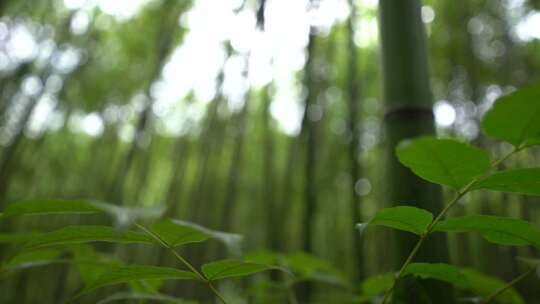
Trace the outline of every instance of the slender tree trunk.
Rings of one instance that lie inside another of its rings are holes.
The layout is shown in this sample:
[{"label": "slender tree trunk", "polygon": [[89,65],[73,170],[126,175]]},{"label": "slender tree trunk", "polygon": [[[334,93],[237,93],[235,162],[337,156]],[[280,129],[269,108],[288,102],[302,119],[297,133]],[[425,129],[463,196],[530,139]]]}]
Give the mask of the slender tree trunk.
[{"label": "slender tree trunk", "polygon": [[243,107],[235,119],[237,124],[233,134],[234,138],[233,143],[234,144],[228,176],[225,199],[223,205],[223,214],[222,225],[224,230],[227,231],[231,230],[233,223],[233,217],[237,204],[236,205],[238,183],[242,170],[243,148],[245,139],[246,123],[248,112],[249,94],[251,92],[247,91]]},{"label": "slender tree trunk", "polygon": [[[299,139],[305,142],[304,175],[303,201],[304,209],[302,225],[302,250],[308,253],[313,253],[313,240],[315,223],[315,219],[317,212],[316,169],[317,138],[316,127],[316,122],[312,121],[309,116],[310,110],[314,105],[315,101],[314,68],[313,62],[315,55],[315,43],[316,37],[313,29],[311,29],[307,49],[307,59],[304,71],[304,81],[306,92],[305,104],[300,135]],[[312,283],[305,283],[299,286],[299,300],[306,303],[310,302],[312,287]]]},{"label": "slender tree trunk", "polygon": [[24,131],[38,102],[38,98],[34,97],[30,97],[22,112],[20,120],[17,123],[14,129],[14,135],[12,141],[4,151],[0,159],[0,209],[3,209],[6,197],[11,180],[13,169],[16,165],[16,153],[18,153],[19,147],[24,138]]},{"label": "slender tree trunk", "polygon": [[309,117],[310,107],[314,106],[315,89],[313,76],[313,65],[315,45],[315,35],[311,32],[308,44],[307,56],[307,60],[305,68],[305,87],[307,91],[305,102],[305,108],[302,123],[301,139],[305,139],[306,147],[306,151],[304,166],[304,206],[303,231],[303,250],[309,252],[313,252],[313,243],[312,238],[313,234],[314,220],[316,212],[317,199],[315,183],[316,179],[315,161],[316,157],[316,130],[315,123]]},{"label": "slender tree trunk", "polygon": [[182,136],[176,139],[173,152],[173,161],[172,163],[174,167],[173,173],[168,186],[165,198],[165,202],[167,206],[166,216],[170,217],[177,217],[181,201],[181,197],[183,190],[185,170],[186,170],[189,151],[189,139],[187,135],[186,136]]},{"label": "slender tree trunk", "polygon": [[174,38],[178,27],[176,23],[178,19],[177,11],[175,8],[175,1],[168,0],[162,5],[163,17],[160,24],[160,32],[156,39],[156,54],[154,67],[150,74],[145,90],[148,99],[145,103],[144,108],[138,118],[134,139],[128,150],[126,156],[121,162],[114,176],[112,186],[109,192],[110,199],[116,204],[123,205],[125,184],[140,146],[147,136],[151,139],[152,129],[152,121],[153,117],[152,112],[153,101],[150,92],[153,81],[159,77],[163,64],[172,50],[174,45]]},{"label": "slender tree trunk", "polygon": [[[401,140],[427,134],[434,134],[434,120],[432,112],[432,96],[429,81],[426,41],[424,29],[421,18],[421,4],[419,0],[379,0],[380,29],[382,53],[384,98],[386,109],[384,121],[387,149],[386,169],[386,203],[390,205],[400,205],[407,204],[428,210],[434,213],[439,212],[443,206],[440,187],[420,179],[399,163],[394,153],[395,148]],[[394,295],[394,303],[419,303],[422,297],[428,297],[435,303],[454,303],[453,291],[448,284],[432,281],[406,278],[397,283]],[[417,256],[417,261],[432,262],[448,262],[447,240],[444,234],[438,234],[430,237]],[[403,263],[417,241],[417,237],[404,233],[396,233],[395,261],[396,267]]]},{"label": "slender tree trunk", "polygon": [[270,105],[272,100],[270,91],[271,85],[264,87],[263,96],[262,119],[262,131],[263,145],[264,149],[262,155],[263,168],[262,175],[262,197],[261,199],[268,214],[266,232],[268,244],[270,249],[276,251],[280,251],[282,241],[280,232],[275,229],[276,227],[282,225],[275,225],[276,221],[282,222],[281,218],[284,214],[280,212],[282,208],[283,202],[276,199],[275,188],[275,177],[274,142],[273,134],[271,126]]},{"label": "slender tree trunk", "polygon": [[[355,184],[360,178],[360,166],[358,159],[360,148],[360,137],[361,131],[358,127],[358,120],[360,97],[360,81],[358,75],[358,61],[357,56],[358,50],[354,42],[354,38],[356,21],[356,7],[353,0],[349,0],[349,5],[351,9],[349,18],[347,23],[348,35],[347,39],[348,45],[348,105],[348,128],[351,136],[351,140],[349,144],[349,154],[351,181],[350,192],[351,196],[350,207],[350,211],[353,223],[358,223],[362,222],[362,216],[360,202],[360,198],[355,189]],[[354,233],[353,240],[353,247],[354,274],[354,278],[358,280],[362,278],[363,268],[363,252],[359,233]]]}]

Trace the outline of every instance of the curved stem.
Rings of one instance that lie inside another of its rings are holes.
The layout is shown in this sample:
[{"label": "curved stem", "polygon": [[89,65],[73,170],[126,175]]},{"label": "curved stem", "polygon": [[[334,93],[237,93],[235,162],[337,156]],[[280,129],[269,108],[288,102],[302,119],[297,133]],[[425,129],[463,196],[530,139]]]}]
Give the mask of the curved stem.
[{"label": "curved stem", "polygon": [[524,279],[528,276],[535,271],[536,268],[531,268],[526,272],[522,274],[506,284],[506,285],[497,290],[486,298],[481,304],[487,304],[491,302],[504,292]]},{"label": "curved stem", "polygon": [[209,280],[207,280],[207,283],[209,287],[212,291],[220,300],[223,304],[227,304],[227,303],[220,293],[217,290],[213,285],[211,281]]},{"label": "curved stem", "polygon": [[140,224],[135,223],[135,225],[153,238],[159,242],[161,246],[165,248],[169,251],[183,264],[202,281],[207,283],[210,289],[215,295],[223,304],[228,304],[223,297],[212,284],[211,280],[208,279],[174,249],[174,247],[169,244],[164,240],[156,233],[153,232],[149,229]]},{"label": "curved stem", "polygon": [[[428,235],[432,233],[437,223],[441,221],[442,219],[453,206],[465,195],[470,192],[472,188],[482,177],[477,177],[470,182],[459,191],[455,196],[434,219],[427,228],[426,231],[420,238],[409,255],[397,274],[396,279],[392,287],[385,293],[381,304],[385,304],[388,299],[395,286],[395,282],[402,277],[403,274],[408,265],[410,264],[425,241],[427,239]],[[490,167],[494,168],[514,154],[522,150],[522,147],[515,147],[512,151],[499,159],[491,163]]]}]

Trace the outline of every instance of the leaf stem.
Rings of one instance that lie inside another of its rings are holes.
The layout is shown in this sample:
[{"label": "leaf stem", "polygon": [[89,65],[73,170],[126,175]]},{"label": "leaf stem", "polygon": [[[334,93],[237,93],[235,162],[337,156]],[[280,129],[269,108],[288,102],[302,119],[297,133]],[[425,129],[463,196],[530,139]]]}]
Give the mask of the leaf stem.
[{"label": "leaf stem", "polygon": [[[407,267],[412,261],[423,244],[427,238],[433,231],[437,223],[441,221],[451,208],[465,195],[470,192],[475,183],[479,181],[481,177],[477,177],[470,182],[459,191],[457,193],[454,197],[443,209],[434,219],[427,228],[426,231],[420,238],[412,250],[397,274],[396,279],[394,283],[390,289],[385,292],[383,299],[381,304],[385,304],[395,287],[395,283],[402,277],[404,272]],[[521,147],[515,147],[511,152],[491,163],[490,167],[494,168],[514,154],[518,152],[524,148],[520,146]]]},{"label": "leaf stem", "polygon": [[208,279],[200,272],[190,263],[174,249],[174,247],[169,244],[164,240],[160,236],[149,229],[138,223],[135,223],[136,226],[152,237],[159,242],[161,246],[165,248],[169,251],[183,264],[202,281],[207,283],[210,289],[215,295],[224,304],[228,304],[223,297],[212,284],[211,280]]},{"label": "leaf stem", "polygon": [[491,302],[504,292],[524,279],[528,276],[535,271],[536,268],[532,268],[527,271],[514,279],[506,284],[506,285],[497,290],[486,298],[481,304],[487,304]]}]

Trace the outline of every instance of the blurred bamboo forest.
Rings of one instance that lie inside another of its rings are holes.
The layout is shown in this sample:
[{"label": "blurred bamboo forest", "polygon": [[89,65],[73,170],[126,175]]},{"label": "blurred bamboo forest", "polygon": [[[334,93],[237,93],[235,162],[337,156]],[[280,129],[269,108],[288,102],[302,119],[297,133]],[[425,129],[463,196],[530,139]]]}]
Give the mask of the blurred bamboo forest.
[{"label": "blurred bamboo forest", "polygon": [[[260,0],[25,0],[1,0],[0,11],[0,210],[19,200],[41,198],[98,200],[125,207],[163,208],[166,215],[243,236],[241,250],[244,254],[265,249],[284,253],[306,251],[322,259],[347,276],[356,279],[394,269],[392,234],[381,228],[370,229],[360,236],[354,225],[368,220],[380,208],[392,205],[385,198],[387,176],[384,152],[388,148],[383,127],[384,114],[377,0]],[[540,0],[487,0],[443,1],[425,0],[420,13],[426,30],[437,135],[456,136],[501,154],[510,147],[481,136],[479,120],[499,96],[540,80]],[[0,278],[0,303],[59,303],[78,288],[74,274],[61,266],[46,266]],[[487,243],[476,235],[449,236],[450,260],[455,264],[473,268],[508,281],[521,273],[516,256],[533,256],[530,248],[503,247]],[[540,200],[518,195],[479,192],[465,197],[453,214],[481,213],[514,216],[540,224]],[[2,232],[58,227],[95,220],[59,216],[18,219],[2,226]],[[262,278],[221,285],[226,294],[240,303],[281,303],[258,299]],[[130,261],[174,263],[156,250],[138,246],[112,252]],[[218,244],[185,250],[196,264],[237,254]],[[209,303],[208,296],[187,282],[166,287],[176,295]],[[531,279],[516,287],[530,303],[540,303],[538,280]],[[317,303],[338,303],[339,286],[312,290]],[[540,151],[532,149],[510,160],[510,164],[524,166],[539,165]],[[118,217],[115,225],[124,226],[129,219]],[[175,288],[185,283],[191,288]]]}]

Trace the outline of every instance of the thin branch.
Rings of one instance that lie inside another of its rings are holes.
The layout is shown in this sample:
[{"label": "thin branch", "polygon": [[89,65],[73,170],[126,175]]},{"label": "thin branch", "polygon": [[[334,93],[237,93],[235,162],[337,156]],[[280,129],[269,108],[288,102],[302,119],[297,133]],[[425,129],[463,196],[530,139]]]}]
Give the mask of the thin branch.
[{"label": "thin branch", "polygon": [[220,300],[223,304],[228,304],[223,297],[212,284],[211,280],[208,279],[200,272],[190,263],[175,250],[174,247],[169,244],[164,240],[160,236],[149,229],[138,223],[135,223],[136,226],[152,237],[160,243],[160,245],[168,250],[183,264],[201,280],[201,281],[206,282],[210,289]]},{"label": "thin branch", "polygon": [[[446,214],[464,195],[471,191],[473,186],[482,178],[478,176],[469,183],[461,190],[455,196],[435,218],[427,228],[426,232],[422,235],[416,244],[397,274],[396,279],[394,283],[390,289],[385,293],[381,304],[385,304],[393,290],[394,290],[397,280],[401,278],[406,268],[410,264],[425,241],[430,233],[432,233],[437,223],[441,221]],[[491,168],[495,168],[496,166],[524,148],[522,147],[515,147],[512,151],[499,159],[491,163]]]},{"label": "thin branch", "polygon": [[531,268],[526,272],[517,277],[487,297],[481,304],[487,304],[491,302],[504,292],[512,287],[521,281],[534,272],[535,272],[536,268]]}]

